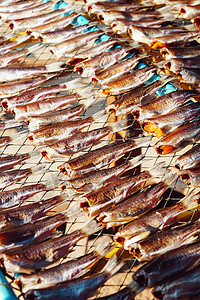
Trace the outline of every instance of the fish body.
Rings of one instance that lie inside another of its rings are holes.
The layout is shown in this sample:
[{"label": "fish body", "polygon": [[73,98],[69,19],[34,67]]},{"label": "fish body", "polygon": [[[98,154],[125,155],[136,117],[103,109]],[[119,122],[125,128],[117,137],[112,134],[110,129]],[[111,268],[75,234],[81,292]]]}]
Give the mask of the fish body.
[{"label": "fish body", "polygon": [[182,170],[187,169],[193,168],[194,167],[198,164],[200,163],[200,144],[197,144],[197,145],[193,147],[185,153],[178,157],[174,163],[173,165],[178,169]]},{"label": "fish body", "polygon": [[161,48],[160,50],[160,54],[167,60],[172,58],[176,58],[181,57],[188,58],[199,57],[200,55],[200,46],[193,47],[191,46],[186,47],[186,46],[184,47],[173,47]]},{"label": "fish body", "polygon": [[200,167],[198,166],[195,168],[189,169],[180,171],[180,177],[186,185],[191,187],[194,188],[199,188],[200,186]]},{"label": "fish body", "polygon": [[198,120],[179,127],[162,138],[158,141],[154,147],[157,153],[164,155],[185,147],[189,142],[197,142],[200,138],[200,121]]},{"label": "fish body", "polygon": [[185,5],[181,6],[180,10],[179,10],[182,15],[183,18],[190,19],[195,17],[199,15],[200,8],[200,4],[195,4],[197,5]]}]

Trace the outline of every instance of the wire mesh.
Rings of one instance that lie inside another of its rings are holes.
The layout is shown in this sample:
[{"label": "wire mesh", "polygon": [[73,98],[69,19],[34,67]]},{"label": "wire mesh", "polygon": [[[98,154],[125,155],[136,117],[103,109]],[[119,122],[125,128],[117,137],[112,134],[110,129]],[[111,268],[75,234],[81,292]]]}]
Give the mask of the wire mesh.
[{"label": "wire mesh", "polygon": [[[130,283],[132,274],[141,264],[136,259],[132,257],[122,248],[116,249],[119,260],[123,260],[125,264],[121,271],[112,278],[107,281],[103,287],[99,289],[98,294],[91,299],[97,299],[101,296],[110,294],[118,291]],[[5,190],[13,189],[19,187],[29,184],[44,182],[53,176],[63,180],[63,175],[59,174],[56,167],[67,160],[61,160],[53,162],[47,162],[38,153],[38,157],[23,163],[15,168],[25,168],[34,166],[44,162],[48,165],[49,172],[39,175],[33,175],[4,189]],[[105,228],[99,232],[78,242],[71,253],[65,258],[58,263],[75,258],[92,251],[101,237],[106,236],[113,237],[117,229],[111,228],[107,230]],[[34,55],[28,55],[12,66],[26,66],[45,65],[56,61],[54,57],[49,51],[49,45],[44,43],[43,47],[34,52]],[[146,146],[148,147],[143,147],[139,150],[145,157],[150,158],[150,161],[142,163],[141,170],[154,165],[164,160],[167,166],[171,166],[177,157],[191,147],[191,145],[181,151],[163,157],[156,154],[151,145]],[[107,140],[105,137],[100,145],[84,150],[82,153],[88,152],[95,148],[114,141],[127,140],[145,135],[144,134],[137,123],[130,114],[127,121],[132,125],[121,136],[117,135],[111,135]],[[0,148],[0,156],[30,152],[35,150],[30,141],[26,138],[22,138],[1,149]],[[174,187],[168,193],[164,195],[163,200],[158,207],[164,207],[181,199],[183,195],[188,193],[188,188],[179,180],[174,183]],[[96,102],[83,113],[81,117],[89,116],[105,108],[107,104],[107,98],[101,94],[100,89],[97,85],[92,84],[86,79],[83,80],[94,87],[92,88],[98,96]],[[69,66],[65,71],[58,74],[52,79],[43,85],[52,85],[78,78],[78,76]],[[66,226],[59,229],[64,233],[69,233],[83,225],[88,220],[86,216],[65,224]],[[60,190],[57,188],[52,191],[47,191],[31,198],[27,203],[38,200],[47,199],[55,195],[60,194]],[[105,120],[96,122],[86,130],[97,127],[105,127],[113,122],[113,115],[109,114]],[[28,129],[26,124],[22,124],[17,128],[4,130],[0,136],[16,134]],[[19,299],[23,299],[23,294],[17,290],[15,284],[13,286],[14,274],[5,274],[14,289]],[[88,274],[91,275],[102,269],[102,264],[105,264],[105,261],[99,261]],[[136,297],[137,300],[153,299],[150,293],[145,291]],[[74,199],[69,197],[64,207],[60,207],[60,211],[78,202]],[[2,24],[0,30],[2,35],[9,32],[7,24]],[[134,151],[123,157],[120,161],[126,161],[135,155]],[[2,119],[13,119],[11,114],[2,115]],[[191,222],[194,216],[193,212],[185,222]],[[128,173],[133,175],[138,172],[138,168]],[[106,26],[101,24],[98,26],[106,32]],[[115,38],[114,32],[109,35]],[[78,105],[77,101],[70,106]],[[27,44],[18,48],[26,48]],[[152,142],[157,139],[152,138]],[[58,212],[53,209],[53,213]],[[76,156],[74,154],[70,159]],[[127,38],[127,42],[131,42]]]}]

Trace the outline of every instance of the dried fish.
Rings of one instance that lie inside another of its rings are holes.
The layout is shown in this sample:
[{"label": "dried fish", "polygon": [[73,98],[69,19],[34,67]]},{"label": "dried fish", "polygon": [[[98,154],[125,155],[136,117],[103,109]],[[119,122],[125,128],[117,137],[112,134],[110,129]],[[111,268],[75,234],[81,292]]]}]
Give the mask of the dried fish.
[{"label": "dried fish", "polygon": [[121,175],[127,171],[134,168],[142,163],[147,160],[140,155],[119,165],[110,168],[95,170],[93,171],[76,178],[67,181],[61,185],[60,184],[60,188],[66,192],[67,194],[72,193],[79,193],[88,192],[96,189],[115,180]]},{"label": "dried fish", "polygon": [[175,129],[179,126],[183,125],[197,118],[200,114],[200,103],[196,102],[198,103],[194,103],[183,106],[173,111],[163,115],[159,115],[158,117],[149,118],[145,118],[140,124],[143,129],[149,134],[154,134],[158,138],[162,137],[165,134],[170,132]]},{"label": "dried fish", "polygon": [[106,281],[121,269],[123,262],[117,264],[117,260],[115,256],[109,260],[103,270],[99,274],[85,278],[78,279],[74,281],[65,283],[55,286],[47,288],[39,289],[31,289],[24,295],[27,300],[31,299],[48,298],[49,300],[54,299],[58,297],[70,300],[79,298],[83,300],[93,295],[99,287],[103,285]]},{"label": "dried fish", "polygon": [[198,57],[200,56],[200,46],[187,46],[182,47],[173,47],[161,48],[160,50],[160,54],[167,60],[172,58],[181,57],[187,58]]},{"label": "dried fish", "polygon": [[97,55],[90,59],[84,60],[85,61],[79,63],[75,65],[74,71],[80,73],[82,77],[92,77],[95,73],[96,71],[100,71],[109,67],[113,65],[120,60],[125,57],[130,49],[130,47],[122,47]]},{"label": "dried fish", "polygon": [[172,228],[154,233],[143,240],[138,242],[134,244],[129,244],[129,252],[135,256],[140,261],[149,260],[170,250],[175,249],[183,245],[188,244],[192,242],[197,241],[200,230],[200,223],[196,221],[196,223],[189,225]]},{"label": "dried fish", "polygon": [[116,9],[118,11],[123,11],[121,12],[127,11],[131,11],[139,9],[144,7],[143,5],[139,4],[127,3],[123,3],[119,5],[118,3],[104,2],[94,2],[96,3],[91,3],[88,5],[87,6],[87,11],[91,14],[97,14],[102,11],[111,11]]},{"label": "dried fish", "polygon": [[119,202],[132,195],[142,186],[148,183],[153,177],[157,177],[162,176],[166,171],[166,167],[165,169],[159,166],[156,166],[148,171],[144,171],[137,175],[129,177],[125,177],[115,180],[107,185],[100,188],[87,194],[80,196],[80,206],[88,215],[88,217],[93,217],[97,215],[101,212]]},{"label": "dried fish", "polygon": [[[155,92],[164,86],[167,82],[166,78],[162,79],[164,80],[159,79],[149,85],[145,85],[141,87],[136,88],[125,94],[122,94],[120,97],[110,104],[109,104],[107,108],[108,112],[115,112],[116,115],[132,113],[131,112],[140,105],[144,106],[147,101],[147,103],[151,103],[154,101],[152,100],[155,96]],[[137,114],[133,115],[137,118]]]},{"label": "dried fish", "polygon": [[83,119],[71,120],[60,123],[53,124],[38,130],[31,133],[28,137],[31,141],[34,146],[47,145],[56,141],[56,140],[60,140],[66,138],[75,134],[79,132],[84,128],[90,126],[94,122],[98,120],[103,118],[104,114],[104,111],[101,111],[91,116]]},{"label": "dried fish", "polygon": [[99,215],[98,219],[102,224],[108,228],[121,225],[129,222],[141,215],[146,213],[150,210],[158,205],[161,200],[162,195],[168,188],[168,186],[162,182],[161,182],[154,186],[144,191],[127,199],[104,212]]},{"label": "dried fish", "polygon": [[32,288],[36,289],[41,288],[45,288],[49,286],[52,286],[56,284],[73,280],[81,276],[89,271],[91,266],[108,253],[109,245],[109,241],[105,239],[98,245],[96,249],[90,253],[75,259],[72,259],[67,262],[58,265],[54,267],[43,270],[35,274],[28,274],[20,275],[15,281],[16,284],[23,289],[23,292],[25,292]]},{"label": "dried fish", "polygon": [[179,76],[179,79],[184,82],[194,84],[199,84],[200,82],[200,68],[193,68],[185,67],[183,68],[179,68],[181,69],[177,70],[176,75]]},{"label": "dried fish", "polygon": [[194,167],[198,164],[200,163],[200,144],[198,144],[194,147],[193,147],[185,153],[178,157],[174,163],[173,162],[173,166],[180,170],[193,168]]},{"label": "dried fish", "polygon": [[[70,249],[80,240],[88,236],[93,234],[101,229],[101,226],[94,220],[90,220],[89,222],[85,223],[83,227],[72,232],[72,233],[58,237],[56,237],[38,244],[16,251],[12,253],[8,253],[3,255],[4,265],[7,271],[12,270],[10,271],[17,272],[30,273],[30,271],[38,269],[49,265],[60,259],[67,255]],[[80,215],[80,212],[76,206],[74,206],[74,211],[77,215],[76,216]]]},{"label": "dried fish", "polygon": [[21,79],[34,76],[43,74],[44,73],[50,73],[60,71],[64,69],[65,68],[65,64],[62,63],[64,62],[58,62],[43,66],[29,67],[13,68],[15,67],[11,68],[12,67],[6,68],[8,67],[2,68],[0,70],[0,82],[9,81],[14,81],[17,79],[15,78]]},{"label": "dried fish", "polygon": [[102,139],[108,135],[125,129],[126,127],[127,129],[126,120],[120,120],[112,125],[84,132],[79,132],[72,136],[61,140],[44,147],[40,150],[41,153],[44,158],[51,161],[54,160],[61,159],[91,147],[96,144]]},{"label": "dried fish", "polygon": [[134,117],[140,121],[156,116],[169,113],[169,112],[182,105],[188,100],[192,97],[199,97],[199,91],[195,90],[177,90],[164,95],[163,95],[136,107],[133,112]]},{"label": "dried fish", "polygon": [[156,299],[160,299],[165,300],[169,299],[173,300],[178,299],[191,299],[191,300],[195,298],[195,294],[198,294],[200,289],[200,283],[199,279],[200,273],[200,267],[195,268],[195,269],[188,272],[179,274],[179,276],[175,278],[172,277],[154,288],[152,292]]},{"label": "dried fish", "polygon": [[86,153],[76,158],[70,160],[62,165],[58,166],[58,169],[65,174],[70,176],[72,178],[78,177],[83,174],[85,174],[93,170],[99,169],[110,164],[114,162],[121,157],[126,153],[132,150],[148,144],[150,140],[147,138],[138,138],[133,141],[119,142],[104,146],[100,148],[90,151],[90,153]]},{"label": "dried fish", "polygon": [[91,32],[78,35],[76,37],[69,39],[51,47],[49,47],[50,52],[54,54],[58,59],[64,57],[68,57],[73,55],[72,53],[76,50],[88,44],[89,42],[94,41],[104,33],[104,32],[100,30],[96,30]]},{"label": "dried fish", "polygon": [[29,28],[33,29],[34,27],[39,26],[45,24],[49,23],[48,22],[56,20],[57,17],[66,11],[66,9],[59,9],[61,10],[54,11],[44,14],[42,14],[38,16],[25,18],[14,20],[9,23],[9,27],[14,33],[18,33],[23,32],[29,30]]},{"label": "dried fish", "polygon": [[30,27],[27,31],[26,29],[26,34],[29,35],[34,36],[32,37],[37,38],[40,34],[41,33],[49,32],[52,31],[62,29],[70,25],[73,20],[78,17],[78,14],[76,12],[72,12],[71,14],[65,16],[55,20],[56,21],[47,22],[49,23],[41,25],[31,28]]},{"label": "dried fish", "polygon": [[[12,49],[27,41],[29,38],[28,36],[24,35],[21,36],[17,37],[17,38],[13,40],[15,41],[10,41],[9,43],[5,43],[2,45],[0,45],[0,55],[4,54],[8,52]],[[7,40],[7,37],[6,37],[5,38],[4,37],[2,41],[3,43],[6,38]],[[15,79],[16,81],[16,76]],[[10,37],[9,38],[10,40]]]},{"label": "dried fish", "polygon": [[58,206],[59,205],[63,204],[66,199],[66,195],[61,195],[37,202],[29,203],[31,204],[26,204],[21,206],[8,209],[2,209],[0,212],[0,226],[1,230],[6,230],[13,227],[17,227],[24,224],[30,223],[37,220],[42,217],[50,210]]},{"label": "dried fish", "polygon": [[133,300],[136,294],[139,293],[139,288],[133,280],[131,283],[130,283],[124,288],[117,292],[113,294],[112,294],[102,297],[97,298],[100,300]]},{"label": "dried fish", "polygon": [[181,6],[180,10],[179,10],[182,15],[183,18],[190,19],[195,17],[199,15],[200,9],[200,4],[195,4],[197,5],[185,5]]},{"label": "dried fish", "polygon": [[128,74],[123,75],[117,79],[107,84],[103,85],[103,93],[106,94],[120,94],[131,89],[135,88],[140,86],[153,76],[154,73],[155,75],[156,67],[152,66],[148,66],[141,69],[138,69],[127,75]]},{"label": "dried fish", "polygon": [[150,212],[140,217],[124,227],[120,228],[120,230],[115,234],[114,239],[117,243],[124,245],[124,249],[128,249],[129,245],[137,242],[145,238],[150,234],[154,233],[159,230],[163,229],[171,225],[176,222],[176,219],[179,214],[184,212],[195,207],[195,201],[199,201],[200,194],[198,195],[190,194],[184,197],[183,199],[173,206],[159,209],[160,210]]},{"label": "dried fish", "polygon": [[172,72],[177,73],[180,69],[185,68],[189,68],[193,69],[200,68],[199,58],[197,57],[198,58],[193,57],[195,58],[173,58],[169,61],[166,61],[165,63],[165,67],[172,71]]},{"label": "dried fish", "polygon": [[200,167],[198,166],[195,168],[179,171],[180,177],[185,184],[193,188],[199,188],[200,186]]},{"label": "dried fish", "polygon": [[198,120],[179,127],[159,140],[155,145],[154,148],[158,154],[160,154],[165,155],[170,153],[173,151],[177,151],[180,149],[184,148],[188,143],[192,143],[197,142],[200,138],[200,120]]},{"label": "dried fish", "polygon": [[4,6],[3,5],[3,1],[2,4],[0,7],[0,12],[13,12],[21,10],[29,7],[34,7],[32,6],[37,5],[37,1],[33,0],[28,0],[24,2],[20,2],[22,1],[16,3],[8,4]]}]

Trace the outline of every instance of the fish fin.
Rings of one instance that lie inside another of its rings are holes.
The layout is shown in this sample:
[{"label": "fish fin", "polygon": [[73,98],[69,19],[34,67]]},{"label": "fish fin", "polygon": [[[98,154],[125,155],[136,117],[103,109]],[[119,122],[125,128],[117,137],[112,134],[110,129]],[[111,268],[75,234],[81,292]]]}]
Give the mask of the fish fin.
[{"label": "fish fin", "polygon": [[113,256],[115,257],[111,257],[108,261],[104,268],[103,268],[102,272],[105,272],[110,274],[110,276],[112,276],[120,270],[124,264],[123,262],[117,263],[117,256]]},{"label": "fish fin", "polygon": [[128,125],[127,124],[127,119],[124,119],[120,120],[108,126],[112,128],[113,133],[126,129],[126,128],[130,126]]},{"label": "fish fin", "polygon": [[28,40],[29,38],[30,40],[30,36],[28,36],[24,34],[16,38],[15,42],[17,42],[17,44],[20,44]]},{"label": "fish fin", "polygon": [[60,182],[60,180],[55,174],[54,176],[50,175],[49,179],[48,179],[43,183],[46,185],[47,191],[50,190],[54,189],[58,187]]},{"label": "fish fin", "polygon": [[87,85],[83,83],[81,79],[82,78],[77,78],[72,80],[68,82],[66,82],[66,83],[69,89],[72,90],[77,88],[81,89],[79,88],[83,88]]},{"label": "fish fin", "polygon": [[93,115],[92,117],[94,121],[99,121],[104,122],[104,118],[105,120],[105,122],[108,117],[108,114],[107,116],[106,112],[104,108],[103,110],[101,110],[94,114]]},{"label": "fish fin", "polygon": [[21,126],[22,124],[18,122],[13,119],[9,120],[6,120],[2,122],[5,124],[4,130],[5,129],[7,129],[15,127]]},{"label": "fish fin", "polygon": [[35,159],[39,159],[37,158],[41,157],[41,155],[39,149],[36,149],[28,153],[29,157],[26,161],[27,162],[30,160]]},{"label": "fish fin", "polygon": [[154,166],[148,169],[149,173],[153,176],[151,177],[160,177],[165,176],[165,175],[170,173],[170,170],[165,166],[165,162],[161,162],[154,165]]},{"label": "fish fin", "polygon": [[103,229],[103,226],[95,221],[96,220],[90,220],[86,222],[81,229],[81,230],[85,236],[88,236],[93,234],[102,229]]},{"label": "fish fin", "polygon": [[64,62],[58,62],[54,63],[51,64],[47,65],[46,64],[46,68],[47,72],[55,72],[60,71],[64,69],[65,69],[66,65]]},{"label": "fish fin", "polygon": [[32,174],[43,174],[51,170],[48,169],[49,164],[45,163],[40,163],[42,164],[39,164],[30,168]]},{"label": "fish fin", "polygon": [[194,195],[195,189],[191,191],[183,198],[178,202],[184,205],[186,209],[190,209],[195,207],[196,205],[195,201],[196,202],[197,202],[195,198],[194,200],[195,194]]},{"label": "fish fin", "polygon": [[79,95],[83,98],[90,98],[95,96],[95,91],[93,86],[91,85],[89,85],[79,91],[78,92]]},{"label": "fish fin", "polygon": [[132,282],[127,285],[127,288],[131,291],[131,295],[135,296],[140,293],[144,290],[144,286],[140,284],[133,280]]},{"label": "fish fin", "polygon": [[96,248],[95,251],[100,257],[103,257],[111,251],[111,247],[110,246],[112,242],[112,239],[111,238],[107,236],[108,237],[104,237]]},{"label": "fish fin", "polygon": [[27,49],[28,53],[29,54],[41,48],[42,47],[44,46],[40,44],[35,44],[37,45],[34,45],[30,47]]},{"label": "fish fin", "polygon": [[142,137],[140,138],[134,139],[136,149],[137,148],[144,146],[148,146],[150,145],[151,137]]},{"label": "fish fin", "polygon": [[15,142],[19,142],[17,141],[21,139],[27,138],[28,132],[29,131],[26,130],[19,132],[16,134],[16,133],[10,136],[11,140],[14,145]]},{"label": "fish fin", "polygon": [[149,159],[142,156],[143,155],[139,155],[133,158],[134,159],[129,160],[130,165],[131,163],[132,168],[134,168],[138,166],[147,161],[148,161],[152,160],[149,158]]},{"label": "fish fin", "polygon": [[[64,211],[65,215],[70,219],[68,220],[73,220],[79,217],[82,217],[84,214],[84,212],[80,209],[78,205],[73,205],[73,206],[69,208]],[[63,199],[67,200],[66,198],[66,194],[64,199],[64,195],[63,198]]]},{"label": "fish fin", "polygon": [[167,186],[171,186],[178,178],[179,177],[178,174],[176,174],[169,172],[171,173],[167,173],[162,180]]},{"label": "fish fin", "polygon": [[80,105],[84,105],[86,111],[86,109],[87,109],[96,102],[97,99],[95,97],[91,97],[87,99],[83,99],[79,101],[79,102]]}]

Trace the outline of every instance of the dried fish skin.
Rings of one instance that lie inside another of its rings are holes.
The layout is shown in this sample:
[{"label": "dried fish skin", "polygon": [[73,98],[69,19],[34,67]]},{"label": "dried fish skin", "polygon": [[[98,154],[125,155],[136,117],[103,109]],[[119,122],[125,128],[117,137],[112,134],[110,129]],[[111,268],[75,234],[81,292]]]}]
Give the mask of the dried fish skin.
[{"label": "dried fish skin", "polygon": [[180,10],[179,10],[183,17],[183,18],[190,19],[195,17],[199,15],[200,8],[200,4],[195,4],[197,5],[185,5],[181,6]]},{"label": "dried fish skin", "polygon": [[177,90],[156,98],[135,108],[133,112],[134,117],[140,121],[147,119],[147,118],[169,113],[169,112],[174,110],[175,109],[179,106],[183,105],[186,101],[192,97],[199,97],[199,92],[196,90]]},{"label": "dried fish skin", "polygon": [[107,228],[124,224],[146,213],[153,208],[158,205],[161,200],[162,195],[168,188],[168,186],[161,182],[153,187],[151,187],[144,191],[138,194],[133,196],[109,209],[99,215],[98,220]]},{"label": "dried fish skin", "polygon": [[200,226],[199,222],[197,222],[191,225],[190,225],[173,228],[165,229],[167,230],[157,232],[149,236],[143,240],[138,242],[134,244],[129,245],[129,252],[135,256],[139,261],[150,260],[170,250],[175,249],[183,245],[188,244],[192,242],[197,241],[199,230],[200,232]]},{"label": "dried fish skin", "polygon": [[195,167],[196,165],[200,163],[200,144],[198,144],[192,148],[185,153],[178,157],[176,161],[173,164],[174,167],[181,170],[188,169]]},{"label": "dried fish skin", "polygon": [[200,138],[200,121],[198,120],[179,127],[159,140],[154,147],[154,148],[158,154],[165,155],[170,153],[173,151],[177,151],[180,149],[185,147],[189,142],[193,143],[198,141]]},{"label": "dried fish skin", "polygon": [[11,169],[15,166],[30,158],[30,154],[29,153],[25,153],[25,154],[14,155],[8,156],[0,157],[0,170],[1,172],[4,171]]},{"label": "dried fish skin", "polygon": [[188,186],[192,187],[193,188],[199,188],[200,186],[200,167],[198,166],[195,168],[184,170],[183,170],[179,172],[181,180]]},{"label": "dried fish skin", "polygon": [[141,127],[149,134],[157,135],[155,136],[158,138],[162,137],[165,134],[170,132],[175,129],[179,126],[183,125],[199,117],[200,111],[200,103],[195,103],[189,104],[187,105],[179,108],[173,111],[168,113],[169,114],[159,115],[158,117],[148,118],[140,122]]},{"label": "dried fish skin", "polygon": [[200,56],[200,46],[192,47],[188,47],[184,46],[186,47],[173,47],[161,48],[160,50],[160,54],[167,60],[172,58],[181,57],[187,58],[198,57]]},{"label": "dried fish skin", "polygon": [[153,76],[156,70],[156,67],[150,66],[151,67],[147,67],[133,71],[132,73],[123,75],[117,79],[103,86],[103,93],[106,94],[111,94],[113,95],[120,94],[131,89],[136,88],[140,86]]}]

